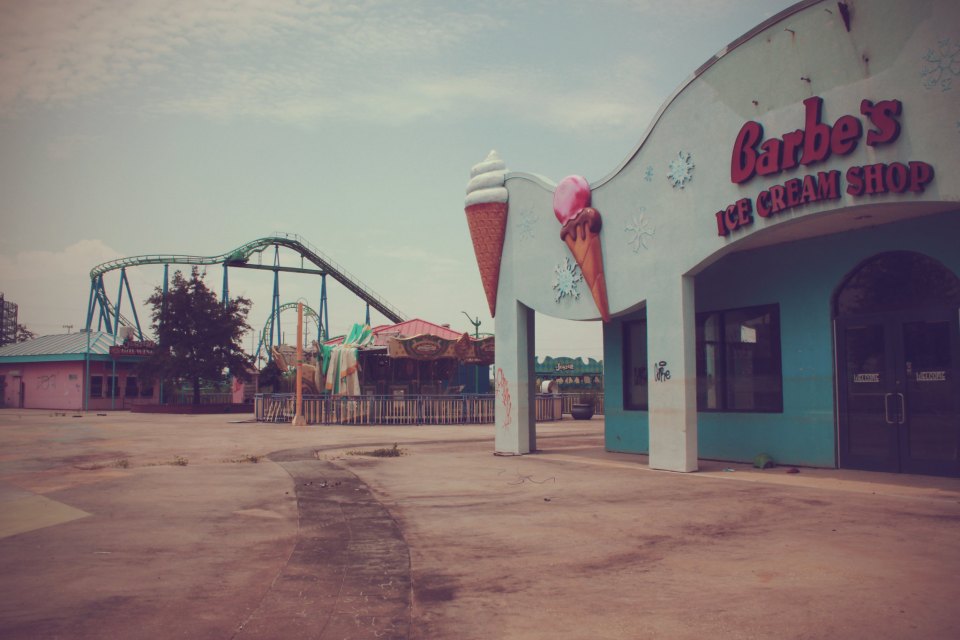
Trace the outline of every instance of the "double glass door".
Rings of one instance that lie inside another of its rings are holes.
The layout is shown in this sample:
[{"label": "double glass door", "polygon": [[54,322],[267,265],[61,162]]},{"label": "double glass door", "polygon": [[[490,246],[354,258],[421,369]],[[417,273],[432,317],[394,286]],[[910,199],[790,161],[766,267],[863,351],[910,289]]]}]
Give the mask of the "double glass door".
[{"label": "double glass door", "polygon": [[841,467],[883,471],[960,476],[960,340],[957,308],[940,310],[902,311],[837,319],[837,351],[839,406],[839,452]]}]

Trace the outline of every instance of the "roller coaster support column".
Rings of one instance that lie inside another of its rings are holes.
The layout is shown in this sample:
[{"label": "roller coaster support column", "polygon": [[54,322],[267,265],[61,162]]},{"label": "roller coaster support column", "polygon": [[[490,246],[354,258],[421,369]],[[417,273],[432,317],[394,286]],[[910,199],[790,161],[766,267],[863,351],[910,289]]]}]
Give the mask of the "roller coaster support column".
[{"label": "roller coaster support column", "polygon": [[370,327],[370,306],[368,302],[366,305],[366,309],[365,324]]},{"label": "roller coaster support column", "polygon": [[[134,303],[128,277],[127,279],[125,268],[121,268],[121,291],[125,283],[129,301],[134,318],[135,326],[139,340],[143,340],[142,330],[140,325],[137,311]],[[119,319],[116,322],[115,330],[118,330],[119,326]],[[117,313],[119,318],[119,297],[118,299]]]},{"label": "roller coaster support column", "polygon": [[229,298],[228,279],[228,267],[225,262],[223,265],[223,275],[222,298],[222,302],[225,309],[228,307]]},{"label": "roller coaster support column", "polygon": [[107,333],[113,333],[108,307],[107,299],[104,286],[102,273],[97,279],[96,290],[96,295],[100,308],[100,313],[98,321],[98,332],[101,328],[105,328]]},{"label": "roller coaster support column", "polygon": [[318,325],[322,325],[322,328],[318,326],[318,331],[321,335],[321,339],[317,343],[321,343],[329,338],[329,328],[328,307],[326,287],[326,274],[322,275],[321,300],[318,316]]},{"label": "roller coaster support column", "polygon": [[96,287],[97,279],[91,279],[91,283],[90,292],[88,300],[88,307],[86,323],[86,330],[89,334],[92,328],[92,322],[94,310],[96,303]]},{"label": "roller coaster support column", "polygon": [[[164,264],[164,276],[161,300],[160,319],[158,325],[162,325],[165,318],[165,309],[169,286],[169,264]],[[163,379],[161,378],[159,386],[159,400],[162,405],[164,402],[164,394]],[[160,333],[158,330],[158,341],[160,338]]]},{"label": "roller coaster support column", "polygon": [[[273,332],[272,328],[276,328],[277,344],[282,344],[282,340],[280,322],[279,282],[279,270],[275,268],[274,271],[274,280],[273,297],[271,314],[273,318],[273,324],[269,337],[268,362],[272,362]],[[279,246],[275,246],[274,267],[279,267]]]},{"label": "roller coaster support column", "polygon": [[117,299],[116,305],[114,311],[114,324],[112,334],[114,338],[115,343],[120,324],[120,314],[122,303],[122,297],[125,278],[125,268],[121,268],[121,273],[119,281]]}]

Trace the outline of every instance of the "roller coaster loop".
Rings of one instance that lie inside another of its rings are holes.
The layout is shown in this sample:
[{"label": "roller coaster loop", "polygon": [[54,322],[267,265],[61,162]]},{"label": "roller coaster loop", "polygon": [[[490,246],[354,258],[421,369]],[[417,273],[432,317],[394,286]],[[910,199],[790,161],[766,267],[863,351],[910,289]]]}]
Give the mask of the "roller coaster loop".
[{"label": "roller coaster loop", "polygon": [[[318,344],[322,343],[327,337],[327,329],[321,320],[320,315],[313,309],[307,305],[303,305],[303,310],[305,321],[309,316],[316,321],[318,330],[316,340]],[[275,316],[279,317],[278,313],[268,316],[263,328],[257,347],[253,355],[257,356],[264,347],[264,342],[272,333],[274,320]],[[290,310],[296,310],[298,306],[299,302],[290,302],[280,305],[279,312]]]}]

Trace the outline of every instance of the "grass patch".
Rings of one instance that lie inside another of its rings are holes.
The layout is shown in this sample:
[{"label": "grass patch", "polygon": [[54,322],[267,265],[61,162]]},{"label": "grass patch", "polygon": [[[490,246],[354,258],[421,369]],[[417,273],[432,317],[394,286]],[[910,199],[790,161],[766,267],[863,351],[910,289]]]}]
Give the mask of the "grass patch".
[{"label": "grass patch", "polygon": [[108,467],[127,469],[130,465],[129,461],[125,458],[117,459],[110,463],[98,462],[81,465],[74,465],[74,468],[87,471],[99,470]]},{"label": "grass patch", "polygon": [[251,463],[256,464],[261,460],[262,456],[255,455],[249,454],[245,454],[237,458],[227,458],[223,459],[223,462],[232,463]]},{"label": "grass patch", "polygon": [[347,452],[347,455],[359,456],[382,457],[398,457],[405,455],[406,451],[399,448],[397,443],[394,443],[391,448],[381,448],[370,450],[352,450]]}]

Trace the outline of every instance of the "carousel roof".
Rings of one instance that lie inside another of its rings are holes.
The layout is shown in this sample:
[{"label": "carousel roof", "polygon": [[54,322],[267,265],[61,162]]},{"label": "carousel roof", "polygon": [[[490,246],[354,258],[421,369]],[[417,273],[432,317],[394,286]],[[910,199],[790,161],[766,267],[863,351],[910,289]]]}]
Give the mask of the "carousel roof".
[{"label": "carousel roof", "polygon": [[[447,326],[439,325],[419,318],[415,318],[398,324],[382,325],[372,328],[374,339],[373,346],[383,347],[387,345],[387,339],[393,337],[406,338],[424,335],[431,335],[450,340],[458,340],[464,332],[458,332]],[[340,336],[326,341],[326,345],[335,345],[343,342],[344,337]]]}]

